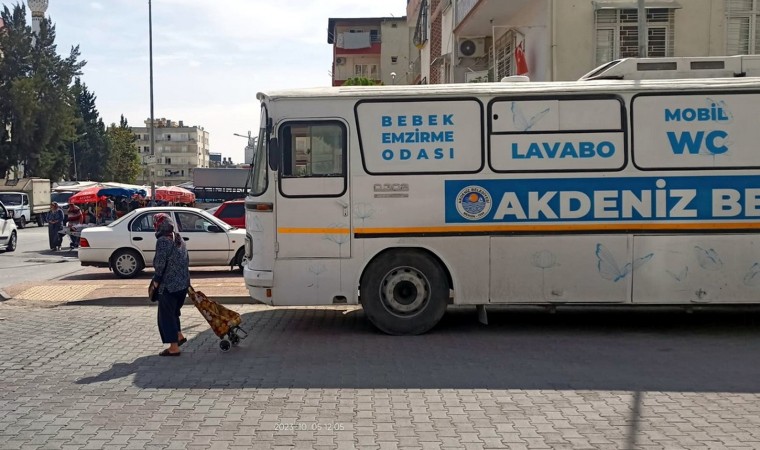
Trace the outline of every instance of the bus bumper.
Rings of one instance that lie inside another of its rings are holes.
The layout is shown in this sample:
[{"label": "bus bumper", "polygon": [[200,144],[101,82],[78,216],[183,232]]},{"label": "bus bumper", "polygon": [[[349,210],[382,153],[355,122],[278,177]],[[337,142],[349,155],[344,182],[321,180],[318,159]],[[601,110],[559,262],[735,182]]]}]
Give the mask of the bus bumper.
[{"label": "bus bumper", "polygon": [[244,269],[244,277],[247,288],[252,299],[257,302],[269,305],[273,305],[272,289],[273,283],[273,271],[265,271],[253,270],[246,267]]}]

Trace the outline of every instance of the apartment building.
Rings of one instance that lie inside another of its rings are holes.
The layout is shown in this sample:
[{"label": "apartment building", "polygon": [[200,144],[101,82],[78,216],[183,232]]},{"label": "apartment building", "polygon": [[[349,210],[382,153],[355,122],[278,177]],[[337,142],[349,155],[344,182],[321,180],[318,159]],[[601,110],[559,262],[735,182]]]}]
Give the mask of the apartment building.
[{"label": "apartment building", "polygon": [[150,149],[150,119],[145,121],[145,127],[132,127],[136,139],[135,143],[143,161],[143,172],[140,181],[147,184],[153,175],[156,185],[163,186],[177,185],[193,179],[193,169],[198,168],[208,168],[210,160],[209,143],[209,133],[199,126],[185,126],[183,121],[175,122],[169,119],[161,118],[154,121],[155,152],[152,159]]},{"label": "apartment building", "polygon": [[375,18],[328,18],[328,44],[333,45],[332,86],[340,86],[350,78],[363,77],[385,85],[402,84],[413,84],[413,65],[415,60],[409,55],[416,55],[417,51],[411,43],[411,31],[407,25],[407,17],[379,17]]},{"label": "apartment building", "polygon": [[[415,30],[414,43],[420,50],[420,69],[415,78],[422,83],[470,82],[499,80],[509,75],[528,75],[532,81],[575,80],[596,67],[614,59],[639,56],[638,23],[638,1],[632,0],[407,0],[408,25]],[[717,56],[760,53],[760,0],[646,0],[647,57],[683,56]]]}]

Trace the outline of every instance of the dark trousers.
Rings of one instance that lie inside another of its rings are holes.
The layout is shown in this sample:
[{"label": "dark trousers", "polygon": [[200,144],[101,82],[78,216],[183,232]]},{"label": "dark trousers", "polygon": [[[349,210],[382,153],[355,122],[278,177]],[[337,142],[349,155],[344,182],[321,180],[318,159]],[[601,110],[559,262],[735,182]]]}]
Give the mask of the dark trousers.
[{"label": "dark trousers", "polygon": [[181,312],[181,308],[184,304],[187,293],[187,288],[181,291],[172,293],[166,292],[160,294],[158,302],[158,326],[162,342],[165,344],[169,344],[178,342],[178,334],[181,330],[180,318]]},{"label": "dark trousers", "polygon": [[62,235],[58,232],[62,230],[62,226],[59,224],[50,224],[48,227],[49,241],[49,245],[51,250],[53,250],[61,245]]}]

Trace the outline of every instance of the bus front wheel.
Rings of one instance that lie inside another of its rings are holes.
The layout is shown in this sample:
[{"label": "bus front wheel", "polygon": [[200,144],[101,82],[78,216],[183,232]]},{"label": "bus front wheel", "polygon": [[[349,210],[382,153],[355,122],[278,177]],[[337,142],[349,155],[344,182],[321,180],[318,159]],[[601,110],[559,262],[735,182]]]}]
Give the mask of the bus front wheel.
[{"label": "bus front wheel", "polygon": [[449,289],[445,272],[438,262],[423,252],[411,250],[407,251],[394,251],[381,255],[367,266],[360,288],[361,304],[369,320],[380,330],[390,335],[415,335],[425,333],[437,324],[445,312],[449,294]]}]

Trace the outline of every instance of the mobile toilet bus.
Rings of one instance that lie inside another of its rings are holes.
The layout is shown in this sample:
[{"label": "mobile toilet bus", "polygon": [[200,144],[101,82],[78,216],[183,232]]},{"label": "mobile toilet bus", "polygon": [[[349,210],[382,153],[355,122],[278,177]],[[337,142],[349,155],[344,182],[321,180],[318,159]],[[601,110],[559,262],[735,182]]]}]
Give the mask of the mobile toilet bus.
[{"label": "mobile toilet bus", "polygon": [[[419,334],[431,329],[441,318],[448,304],[477,305],[484,318],[486,305],[613,305],[672,305],[747,304],[760,302],[760,78],[747,75],[740,58],[725,58],[619,61],[593,72],[576,82],[530,83],[507,82],[417,86],[340,87],[261,94],[261,124],[250,192],[246,200],[247,256],[244,278],[253,300],[272,305],[361,304],[372,324],[388,334]],[[669,60],[680,79],[667,79]],[[739,69],[720,70],[719,62]],[[659,69],[646,70],[649,62]]]}]

